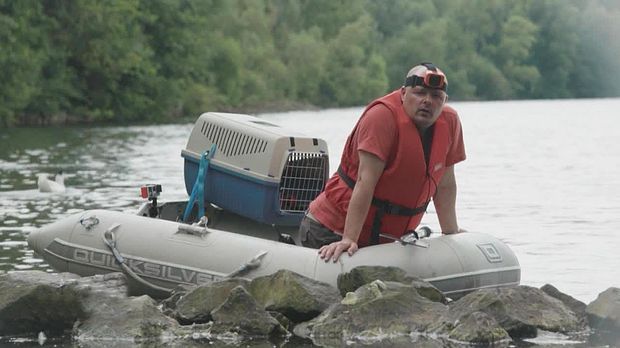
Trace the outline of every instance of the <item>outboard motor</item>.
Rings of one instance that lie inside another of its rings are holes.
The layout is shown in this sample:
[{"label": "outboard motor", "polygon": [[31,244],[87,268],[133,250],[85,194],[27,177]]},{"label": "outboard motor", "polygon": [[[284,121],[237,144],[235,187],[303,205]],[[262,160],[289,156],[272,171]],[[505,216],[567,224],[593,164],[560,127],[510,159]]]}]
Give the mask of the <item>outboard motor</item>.
[{"label": "outboard motor", "polygon": [[[201,193],[205,204],[212,204],[226,210],[266,224],[289,226],[298,225],[310,203],[323,190],[329,174],[329,165],[327,145],[324,140],[303,135],[256,117],[247,115],[209,112],[201,115],[195,123],[186,147],[182,152],[186,190],[191,196],[194,187],[204,186]],[[201,159],[208,155],[207,170],[199,171]],[[195,185],[199,172],[204,173],[198,179],[202,185]]]}]

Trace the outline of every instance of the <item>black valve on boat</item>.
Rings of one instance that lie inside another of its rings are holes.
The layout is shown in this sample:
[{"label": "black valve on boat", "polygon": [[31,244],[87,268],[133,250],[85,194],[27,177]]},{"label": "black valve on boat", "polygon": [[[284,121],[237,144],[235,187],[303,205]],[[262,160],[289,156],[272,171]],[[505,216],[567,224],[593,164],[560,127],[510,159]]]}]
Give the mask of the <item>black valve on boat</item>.
[{"label": "black valve on boat", "polygon": [[162,191],[162,188],[160,184],[148,184],[141,187],[141,197],[147,199],[151,202],[148,213],[149,213],[149,217],[157,217],[158,215],[157,198]]},{"label": "black valve on boat", "polygon": [[421,226],[417,231],[418,237],[421,238],[426,238],[431,236],[432,232],[433,232],[431,228],[427,226]]},{"label": "black valve on boat", "polygon": [[428,248],[428,244],[419,241],[422,238],[427,238],[432,234],[432,230],[428,226],[424,226],[417,230],[409,230],[401,237],[395,237],[391,235],[387,234],[380,233],[379,235],[385,238],[390,239],[396,242],[400,242],[403,245],[413,245],[424,248]]}]

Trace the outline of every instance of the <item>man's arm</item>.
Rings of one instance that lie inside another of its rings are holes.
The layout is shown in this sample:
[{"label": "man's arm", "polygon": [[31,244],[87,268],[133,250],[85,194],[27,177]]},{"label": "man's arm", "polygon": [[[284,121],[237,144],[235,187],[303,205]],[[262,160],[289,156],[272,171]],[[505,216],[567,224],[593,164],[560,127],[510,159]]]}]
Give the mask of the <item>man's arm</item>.
[{"label": "man's arm", "polygon": [[456,203],[457,187],[454,170],[454,166],[448,166],[440,181],[433,199],[442,233],[447,234],[456,233],[460,231],[458,225],[456,214]]},{"label": "man's arm", "polygon": [[341,254],[346,250],[349,255],[353,255],[358,249],[357,243],[373,197],[375,188],[385,166],[385,162],[378,157],[366,151],[358,150],[359,158],[359,164],[357,180],[349,203],[342,240],[322,247],[319,250],[320,257],[326,261],[332,259],[335,263]]}]

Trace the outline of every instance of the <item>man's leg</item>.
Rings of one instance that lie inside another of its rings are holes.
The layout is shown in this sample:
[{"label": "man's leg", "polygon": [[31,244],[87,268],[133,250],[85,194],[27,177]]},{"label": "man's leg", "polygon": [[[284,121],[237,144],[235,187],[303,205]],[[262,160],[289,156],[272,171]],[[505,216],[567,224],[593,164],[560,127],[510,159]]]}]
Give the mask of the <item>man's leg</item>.
[{"label": "man's leg", "polygon": [[299,232],[300,239],[303,246],[317,249],[324,245],[327,245],[342,239],[340,235],[336,234],[311,217],[306,214],[303,218],[300,225]]}]

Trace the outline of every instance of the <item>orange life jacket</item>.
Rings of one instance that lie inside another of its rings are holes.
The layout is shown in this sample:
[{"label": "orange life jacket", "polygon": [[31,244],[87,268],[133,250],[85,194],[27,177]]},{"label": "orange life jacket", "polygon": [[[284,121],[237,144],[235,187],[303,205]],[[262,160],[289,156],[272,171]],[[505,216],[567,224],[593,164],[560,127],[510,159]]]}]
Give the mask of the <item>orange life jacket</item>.
[{"label": "orange life jacket", "polygon": [[[401,102],[400,91],[397,90],[367,105],[361,120],[369,109],[377,104],[383,104],[389,109],[396,123],[398,132],[395,152],[386,166],[376,185],[373,200],[362,229],[358,242],[362,246],[368,244],[376,244],[380,242],[387,242],[391,241],[378,235],[385,234],[398,238],[418,226],[444,172],[446,159],[451,142],[450,128],[446,118],[457,114],[451,107],[445,106],[434,125],[430,156],[428,167],[426,163],[421,137],[414,123],[404,110]],[[357,129],[357,124],[346,142],[338,173],[341,178],[351,189],[355,183],[353,179],[357,177],[357,168],[351,168],[351,155],[354,150],[351,141]]]}]

